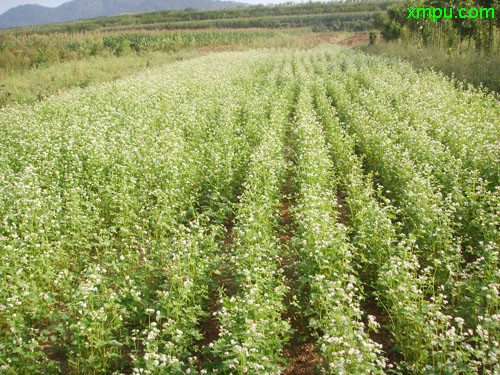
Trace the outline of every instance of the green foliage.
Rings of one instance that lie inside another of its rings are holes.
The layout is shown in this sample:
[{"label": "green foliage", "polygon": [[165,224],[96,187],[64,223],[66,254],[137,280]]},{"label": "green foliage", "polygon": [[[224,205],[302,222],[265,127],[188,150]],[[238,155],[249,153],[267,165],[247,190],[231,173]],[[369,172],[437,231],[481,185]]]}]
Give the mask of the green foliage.
[{"label": "green foliage", "polygon": [[[330,45],[304,51],[282,49],[219,53],[144,71],[134,77],[68,92],[33,105],[13,105],[0,109],[0,355],[0,371],[5,373],[54,374],[278,374],[286,367],[285,349],[293,333],[290,314],[304,322],[305,330],[299,333],[315,346],[319,371],[328,374],[438,374],[491,375],[498,374],[500,353],[500,274],[499,270],[500,222],[500,109],[498,97],[479,89],[456,87],[459,83],[435,73],[415,71],[410,65]],[[292,219],[285,236],[281,227],[285,218]],[[127,49],[136,40],[126,35]]]},{"label": "green foliage", "polygon": [[[446,45],[457,50],[465,49],[470,50],[472,41],[475,49],[481,53],[496,54],[500,51],[500,25],[498,21],[500,12],[500,2],[493,0],[454,0],[450,1],[434,0],[408,0],[388,7],[386,17],[378,15],[375,20],[375,25],[379,28],[386,41],[409,37],[411,41],[421,45],[437,45],[439,49]],[[418,16],[411,17],[409,9],[430,9],[443,17],[434,19],[427,14],[425,18],[420,10]],[[462,8],[468,10],[474,8],[478,9],[478,17],[475,18],[468,13],[466,19],[459,16]],[[494,13],[489,12],[489,18],[485,18],[487,13],[482,11],[484,18],[481,20],[481,8],[493,9]],[[467,41],[467,47],[464,46],[463,41]]]},{"label": "green foliage", "polygon": [[364,47],[363,50],[372,54],[394,58],[401,58],[413,64],[416,68],[424,70],[432,69],[441,72],[449,77],[453,77],[460,81],[479,87],[484,87],[495,92],[500,92],[500,55],[489,55],[485,56],[476,51],[465,51],[457,55],[455,48],[451,46],[446,49],[439,50],[437,46],[433,45],[425,47],[418,47],[410,41],[398,41],[389,43],[382,43],[372,46]]},{"label": "green foliage", "polygon": [[334,31],[362,31],[371,28],[371,18],[374,12],[367,12],[361,11],[359,12],[345,13],[341,12],[337,13],[311,14],[287,15],[273,16],[245,17],[229,19],[211,19],[195,21],[169,22],[134,26],[106,28],[105,31],[151,30],[169,30],[192,29],[225,28],[233,29],[256,28],[277,29],[297,27],[318,26],[323,25]]},{"label": "green foliage", "polygon": [[5,71],[22,70],[34,67],[38,68],[66,61],[86,59],[91,56],[107,56],[111,54],[119,56],[132,52],[137,53],[159,51],[167,52],[174,51],[187,47],[194,48],[198,47],[227,45],[259,40],[274,37],[276,33],[269,31],[247,30],[236,31],[228,30],[203,30],[199,31],[156,32],[112,33],[81,35],[74,36],[66,34],[22,36],[14,37],[7,34],[0,36],[0,45],[2,49],[0,56],[0,69]]}]

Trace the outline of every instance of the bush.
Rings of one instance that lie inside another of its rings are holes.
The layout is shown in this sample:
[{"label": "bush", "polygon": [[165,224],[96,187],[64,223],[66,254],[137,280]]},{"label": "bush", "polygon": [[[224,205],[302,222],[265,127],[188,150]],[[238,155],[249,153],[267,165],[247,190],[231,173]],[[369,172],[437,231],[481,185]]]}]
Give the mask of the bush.
[{"label": "bush", "polygon": [[383,26],[381,33],[384,39],[384,40],[389,41],[399,39],[402,33],[401,26],[395,22],[391,20],[392,21],[386,21]]},{"label": "bush", "polygon": [[323,24],[318,24],[320,25],[314,25],[312,28],[312,32],[318,33],[319,32],[327,32],[329,31],[327,27]]}]

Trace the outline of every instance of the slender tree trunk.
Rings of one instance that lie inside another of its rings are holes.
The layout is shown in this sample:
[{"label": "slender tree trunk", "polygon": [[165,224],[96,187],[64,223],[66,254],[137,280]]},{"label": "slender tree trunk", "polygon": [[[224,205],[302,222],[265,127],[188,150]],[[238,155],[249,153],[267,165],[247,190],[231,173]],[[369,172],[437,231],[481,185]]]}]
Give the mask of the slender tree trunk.
[{"label": "slender tree trunk", "polygon": [[441,50],[442,34],[442,22],[440,22],[439,25],[439,33],[438,48],[439,52]]},{"label": "slender tree trunk", "polygon": [[488,29],[489,27],[488,34],[488,49],[489,53],[492,49],[493,45],[493,21],[491,18],[487,21],[489,22]]}]

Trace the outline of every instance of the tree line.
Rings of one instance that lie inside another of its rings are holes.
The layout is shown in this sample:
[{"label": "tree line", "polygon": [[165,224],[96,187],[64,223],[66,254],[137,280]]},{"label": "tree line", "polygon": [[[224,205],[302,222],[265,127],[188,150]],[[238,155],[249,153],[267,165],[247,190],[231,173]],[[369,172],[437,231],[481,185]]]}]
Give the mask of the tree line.
[{"label": "tree line", "polygon": [[[393,4],[384,13],[380,12],[376,14],[374,21],[385,40],[412,39],[420,45],[437,45],[439,49],[444,48],[458,52],[465,49],[470,50],[474,49],[481,53],[490,54],[500,52],[500,0],[409,0]],[[431,17],[432,13],[439,14],[439,10],[444,11],[445,17]],[[416,10],[420,10],[420,17],[415,17],[411,14]]]}]

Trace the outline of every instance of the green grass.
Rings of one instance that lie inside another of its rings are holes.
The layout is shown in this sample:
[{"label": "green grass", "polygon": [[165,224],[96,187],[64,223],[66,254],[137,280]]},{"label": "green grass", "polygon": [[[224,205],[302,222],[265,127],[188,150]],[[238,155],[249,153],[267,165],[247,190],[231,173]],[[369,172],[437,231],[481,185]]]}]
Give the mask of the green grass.
[{"label": "green grass", "polygon": [[0,104],[19,103],[31,103],[72,87],[86,87],[92,84],[119,79],[133,74],[144,69],[194,57],[201,56],[205,52],[195,49],[187,49],[170,53],[162,52],[147,52],[140,55],[134,54],[123,56],[100,56],[50,65],[46,67],[11,73],[3,75],[0,80]]},{"label": "green grass", "polygon": [[402,59],[412,63],[417,69],[425,69],[430,68],[443,73],[448,76],[453,76],[459,80],[473,85],[477,87],[483,86],[494,92],[500,92],[500,55],[483,55],[473,51],[463,51],[459,54],[451,53],[444,49],[439,50],[436,46],[422,47],[417,47],[416,45],[403,42],[381,42],[374,45],[364,46],[362,49],[366,52],[377,55]]}]

